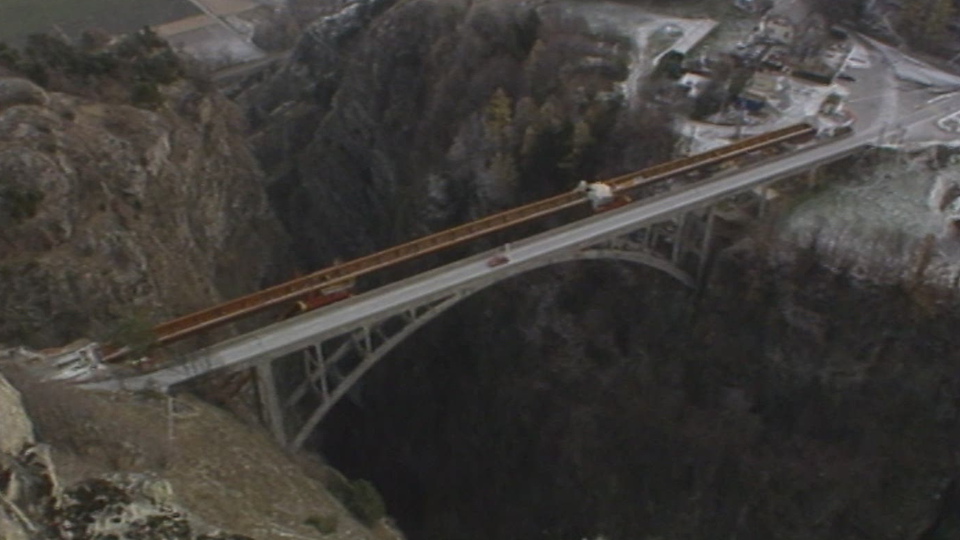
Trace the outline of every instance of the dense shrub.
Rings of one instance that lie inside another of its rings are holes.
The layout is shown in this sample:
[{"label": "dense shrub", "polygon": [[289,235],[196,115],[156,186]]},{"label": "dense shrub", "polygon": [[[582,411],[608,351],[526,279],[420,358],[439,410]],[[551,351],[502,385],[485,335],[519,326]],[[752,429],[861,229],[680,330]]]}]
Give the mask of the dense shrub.
[{"label": "dense shrub", "polygon": [[19,51],[10,47],[4,42],[0,42],[0,66],[11,67],[17,64],[20,59]]},{"label": "dense shrub", "polygon": [[656,69],[655,74],[659,76],[665,76],[675,80],[681,79],[683,72],[682,65],[685,57],[683,53],[672,50],[663,55],[658,63]]},{"label": "dense shrub", "polygon": [[0,223],[7,220],[11,220],[15,223],[21,222],[34,216],[43,197],[43,193],[33,188],[24,187],[0,184]]},{"label": "dense shrub", "polygon": [[372,525],[384,517],[386,513],[385,504],[380,494],[370,481],[361,479],[351,482],[352,494],[348,509],[364,523],[368,525]]},{"label": "dense shrub", "polygon": [[152,317],[147,313],[130,313],[120,319],[104,341],[113,345],[129,347],[131,351],[130,356],[136,358],[144,356],[154,344],[156,339],[151,323]]},{"label": "dense shrub", "polygon": [[161,84],[168,84],[174,82],[183,75],[183,69],[181,63],[174,53],[171,50],[167,49],[159,53],[149,56],[142,57],[137,59],[134,65],[138,72],[138,76],[147,81],[152,81]]},{"label": "dense shrub", "polygon": [[337,531],[339,523],[339,517],[335,514],[324,514],[322,515],[314,515],[305,520],[305,524],[314,528],[322,534],[331,534]]},{"label": "dense shrub", "polygon": [[155,108],[163,103],[163,97],[156,84],[148,82],[140,82],[135,84],[131,92],[131,101],[135,106],[151,109]]},{"label": "dense shrub", "polygon": [[31,80],[39,85],[51,90],[78,94],[97,99],[103,99],[116,94],[108,89],[119,84],[130,88],[129,100],[137,106],[153,108],[163,103],[159,87],[179,80],[185,73],[184,65],[169,46],[151,30],[147,28],[112,42],[109,38],[93,35],[76,47],[56,37],[43,34],[30,35],[22,52],[0,43],[0,65]]},{"label": "dense shrub", "polygon": [[385,504],[379,492],[371,482],[361,479],[351,481],[334,473],[326,482],[328,490],[358,519],[366,525],[372,525],[384,517],[386,513]]}]

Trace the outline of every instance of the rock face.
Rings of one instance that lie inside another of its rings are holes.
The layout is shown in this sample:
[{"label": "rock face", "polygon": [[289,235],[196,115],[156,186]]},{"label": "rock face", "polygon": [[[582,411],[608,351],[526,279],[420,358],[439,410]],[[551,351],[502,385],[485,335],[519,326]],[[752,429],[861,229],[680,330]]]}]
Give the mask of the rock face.
[{"label": "rock face", "polygon": [[25,466],[23,462],[26,453],[34,444],[33,426],[24,408],[18,391],[0,374],[0,538],[7,540],[28,540],[34,531],[29,521],[16,504],[29,481],[24,472]]},{"label": "rock face", "polygon": [[[49,490],[37,496],[35,495],[37,482],[36,474],[28,466],[37,461],[30,458],[35,457],[33,426],[20,398],[20,393],[0,374],[0,538],[12,540],[29,540],[36,531],[32,522],[20,507],[34,507],[37,500],[51,495]],[[29,501],[21,501],[28,498],[34,499]]]},{"label": "rock face", "polygon": [[19,392],[0,376],[0,453],[9,454],[17,454],[28,445],[33,443],[33,427],[21,403]]},{"label": "rock face", "polygon": [[[0,527],[0,538],[7,540],[163,539],[168,540],[282,540],[286,538],[373,539],[370,529],[354,520],[314,476],[317,466],[302,467],[272,443],[264,433],[253,430],[216,408],[191,398],[95,394],[48,382],[36,382],[23,368],[28,359],[13,352],[0,359],[0,367],[22,391],[23,401],[5,377],[0,375]],[[376,538],[397,538],[380,525]]]},{"label": "rock face", "polygon": [[396,352],[364,380],[363,408],[342,405],[324,422],[325,453],[349,473],[369,476],[378,483],[409,535],[433,540],[452,537],[521,539],[545,530],[557,538],[644,538],[850,538],[852,529],[869,538],[954,538],[960,531],[960,378],[960,341],[956,332],[960,314],[898,287],[862,287],[815,265],[770,267],[760,258],[739,250],[729,252],[698,300],[654,272],[596,264],[568,267],[570,282],[542,274],[518,279],[525,292],[507,286],[482,293],[420,333],[405,351]]},{"label": "rock face", "polygon": [[0,110],[15,105],[37,105],[42,106],[47,105],[49,99],[46,93],[43,89],[29,81],[17,78],[4,77],[0,79]]},{"label": "rock face", "polygon": [[20,89],[0,101],[0,311],[0,340],[40,346],[60,345],[81,336],[101,338],[111,332],[111,321],[129,319],[156,321],[256,289],[280,272],[271,271],[283,258],[287,241],[268,205],[257,166],[244,139],[244,123],[234,107],[216,94],[200,92],[183,80],[166,88],[166,105],[154,111],[118,104],[108,104],[57,93],[46,94],[25,80],[4,79],[0,88]]}]

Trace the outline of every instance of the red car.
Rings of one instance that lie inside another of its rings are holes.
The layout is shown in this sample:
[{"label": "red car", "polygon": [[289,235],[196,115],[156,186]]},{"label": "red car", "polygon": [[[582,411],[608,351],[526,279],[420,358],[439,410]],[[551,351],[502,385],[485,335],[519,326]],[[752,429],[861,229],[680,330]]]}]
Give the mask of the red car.
[{"label": "red car", "polygon": [[509,258],[504,254],[499,254],[487,260],[487,266],[493,268],[505,264],[509,262]]}]

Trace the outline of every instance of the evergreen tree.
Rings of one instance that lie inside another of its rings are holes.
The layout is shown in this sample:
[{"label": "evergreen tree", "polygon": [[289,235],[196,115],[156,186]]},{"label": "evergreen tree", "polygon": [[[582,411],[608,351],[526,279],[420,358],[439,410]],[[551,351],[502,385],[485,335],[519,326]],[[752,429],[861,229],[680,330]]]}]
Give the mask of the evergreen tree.
[{"label": "evergreen tree", "polygon": [[512,124],[512,101],[506,94],[502,88],[498,88],[491,97],[486,106],[484,113],[484,126],[486,139],[500,149],[508,139],[508,131]]},{"label": "evergreen tree", "polygon": [[504,203],[508,203],[513,202],[513,198],[515,197],[519,179],[519,175],[514,158],[510,153],[498,152],[493,158],[490,164],[489,169],[492,179],[492,193],[495,200]]},{"label": "evergreen tree", "polygon": [[957,11],[953,0],[933,0],[930,6],[929,12],[926,19],[926,33],[928,38],[940,43],[947,37],[947,27],[949,23],[956,20]]},{"label": "evergreen tree", "polygon": [[956,9],[952,0],[906,0],[900,16],[900,29],[911,44],[915,46],[927,49],[940,49],[947,32],[947,25],[956,18]]},{"label": "evergreen tree", "polygon": [[571,148],[570,152],[564,157],[560,164],[560,168],[576,172],[582,165],[584,157],[590,148],[595,142],[590,126],[586,121],[580,120],[575,123],[572,135]]}]

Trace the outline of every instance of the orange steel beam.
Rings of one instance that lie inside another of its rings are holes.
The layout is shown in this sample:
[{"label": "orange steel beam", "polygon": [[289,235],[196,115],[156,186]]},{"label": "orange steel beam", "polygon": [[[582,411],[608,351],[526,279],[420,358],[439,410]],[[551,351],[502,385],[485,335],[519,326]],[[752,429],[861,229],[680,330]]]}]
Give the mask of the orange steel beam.
[{"label": "orange steel beam", "polygon": [[168,343],[205,329],[221,325],[278,304],[284,303],[317,290],[348,282],[368,273],[472,239],[581,204],[586,201],[581,193],[569,192],[440,232],[332,267],[160,324],[154,328],[157,345]]},{"label": "orange steel beam", "polygon": [[[160,324],[153,328],[157,345],[169,343],[206,329],[221,325],[276,305],[284,303],[318,290],[345,285],[362,275],[484,235],[561,211],[588,202],[583,193],[567,192],[480,219],[389,248],[385,250],[331,267]],[[790,141],[815,133],[815,129],[807,124],[799,124],[753,137],[716,149],[699,154],[678,159],[603,181],[616,190],[634,188],[777,144]],[[116,359],[126,354],[123,348],[106,355],[106,360]]]},{"label": "orange steel beam", "polygon": [[647,168],[637,172],[620,176],[604,181],[616,190],[629,189],[724,161],[777,144],[794,140],[806,136],[815,134],[816,130],[808,124],[798,124],[748,138],[738,142],[691,156],[681,158]]}]

